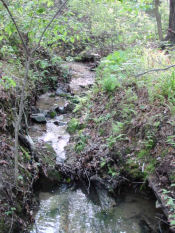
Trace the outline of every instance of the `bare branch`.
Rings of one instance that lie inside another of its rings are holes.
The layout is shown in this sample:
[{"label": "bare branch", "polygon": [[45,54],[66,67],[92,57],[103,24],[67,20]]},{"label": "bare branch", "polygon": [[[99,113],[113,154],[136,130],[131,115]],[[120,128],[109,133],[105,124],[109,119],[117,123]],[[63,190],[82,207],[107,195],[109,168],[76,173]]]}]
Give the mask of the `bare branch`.
[{"label": "bare branch", "polygon": [[61,12],[64,7],[65,7],[69,0],[65,0],[65,1],[59,8],[55,14],[45,28],[42,33],[40,37],[39,41],[37,45],[32,52],[32,55],[40,46],[40,44],[42,40],[45,33],[50,26],[54,20]]},{"label": "bare branch", "polygon": [[29,55],[28,49],[23,37],[20,31],[15,19],[12,14],[9,8],[5,2],[4,0],[0,0],[6,9],[8,13],[10,16],[10,17],[14,24],[18,33],[24,48],[26,55],[26,56]]},{"label": "bare branch", "polygon": [[139,74],[133,76],[135,77],[136,77],[136,78],[144,75],[148,73],[154,72],[165,71],[171,68],[175,67],[175,63],[174,65],[170,65],[170,66],[164,68],[152,69]]},{"label": "bare branch", "polygon": [[20,99],[19,114],[18,114],[15,126],[15,182],[17,185],[18,169],[18,155],[19,139],[19,130],[21,122],[24,106],[25,92],[25,86],[26,88],[29,72],[31,59],[32,58],[28,57],[26,59],[25,76],[23,82],[22,90],[21,94]]}]

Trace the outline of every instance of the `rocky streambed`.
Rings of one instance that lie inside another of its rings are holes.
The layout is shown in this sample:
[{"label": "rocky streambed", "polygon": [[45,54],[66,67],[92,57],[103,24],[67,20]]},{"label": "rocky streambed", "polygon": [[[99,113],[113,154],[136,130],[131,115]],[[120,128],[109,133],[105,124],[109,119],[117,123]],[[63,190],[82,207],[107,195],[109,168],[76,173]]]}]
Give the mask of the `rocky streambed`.
[{"label": "rocky streambed", "polygon": [[[94,72],[91,72],[88,65],[81,63],[69,63],[68,65],[72,79],[67,89],[58,87],[57,92],[42,94],[39,98],[31,116],[33,123],[29,130],[29,134],[35,144],[35,149],[43,154],[46,160],[46,163],[50,163],[51,167],[51,172],[45,175],[49,178],[38,185],[36,195],[40,201],[40,205],[35,213],[35,223],[30,232],[33,233],[55,233],[59,232],[66,233],[119,233],[138,233],[161,232],[161,221],[162,213],[155,206],[156,200],[153,195],[147,196],[140,193],[136,193],[129,186],[120,193],[114,193],[112,195],[103,187],[98,185],[94,182],[91,184],[87,174],[87,184],[83,183],[81,178],[76,182],[71,182],[71,178],[67,176],[65,179],[60,178],[58,171],[54,173],[55,165],[65,168],[70,168],[70,156],[66,154],[65,147],[69,144],[70,136],[66,129],[68,121],[72,118],[73,101],[69,101],[78,96],[84,95],[87,89],[93,85],[95,76]],[[57,181],[64,181],[64,183],[55,186],[49,185],[52,180]],[[69,166],[67,166],[66,160],[69,160]]]}]

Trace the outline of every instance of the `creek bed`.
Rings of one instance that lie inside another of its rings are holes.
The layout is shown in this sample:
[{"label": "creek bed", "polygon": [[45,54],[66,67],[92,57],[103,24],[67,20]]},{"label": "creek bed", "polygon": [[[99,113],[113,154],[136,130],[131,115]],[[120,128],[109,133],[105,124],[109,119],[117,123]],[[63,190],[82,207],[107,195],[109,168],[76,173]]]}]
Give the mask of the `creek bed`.
[{"label": "creek bed", "polygon": [[[150,198],[148,200],[143,194],[127,191],[115,197],[111,197],[105,189],[91,186],[89,194],[88,195],[87,190],[80,186],[80,187],[73,190],[63,183],[60,187],[48,192],[39,192],[38,196],[40,203],[38,210],[35,214],[35,223],[30,233],[141,233],[158,232],[154,230],[158,225],[160,212],[155,207],[155,200]],[[46,125],[42,125],[34,124],[31,128],[29,133],[35,143],[40,142],[48,143],[53,149],[56,155],[56,163],[64,163],[66,156],[64,149],[64,147],[68,144],[70,135],[66,132],[67,122],[71,118],[71,114],[65,114],[54,117],[54,119],[47,119]],[[74,78],[71,83],[71,88],[74,94],[81,91],[79,87],[83,82],[84,74],[86,74],[86,77],[91,78],[89,82],[85,83],[87,85],[91,84],[95,74],[90,73],[86,67],[75,64],[71,64],[72,73]],[[65,99],[61,97],[55,97],[51,94],[47,93],[40,97],[37,106],[40,110],[45,111],[52,105],[57,105],[62,108],[65,104]],[[80,80],[76,79],[80,76]]]},{"label": "creek bed", "polygon": [[51,192],[42,192],[38,193],[40,204],[39,209],[36,213],[35,218],[36,224],[30,232],[31,233],[104,233],[146,233],[153,232],[152,229],[156,228],[157,224],[156,216],[159,216],[159,212],[155,207],[155,200],[147,199],[144,195],[131,192],[125,192],[115,197],[111,197],[106,190],[95,188],[92,189],[88,195],[81,187],[75,190],[70,189],[66,185],[62,185],[57,189]]}]

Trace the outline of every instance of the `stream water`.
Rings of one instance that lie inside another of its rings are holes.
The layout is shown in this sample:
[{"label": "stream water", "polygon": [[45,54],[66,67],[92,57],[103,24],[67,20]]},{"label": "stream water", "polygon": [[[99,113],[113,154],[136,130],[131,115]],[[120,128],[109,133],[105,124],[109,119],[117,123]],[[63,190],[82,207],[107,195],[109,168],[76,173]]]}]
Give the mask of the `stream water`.
[{"label": "stream water", "polygon": [[157,212],[154,206],[155,202],[144,198],[144,196],[127,192],[120,195],[115,199],[109,196],[109,194],[104,190],[95,189],[88,195],[80,188],[73,191],[65,186],[63,184],[59,189],[52,192],[39,193],[40,202],[40,206],[35,218],[37,229],[35,225],[31,233],[107,233],[145,233],[154,232],[149,228],[148,222],[153,227],[156,223],[155,217]]},{"label": "stream water", "polygon": [[[42,192],[38,193],[40,204],[39,208],[35,215],[35,221],[36,223],[30,233],[144,233],[155,232],[150,229],[157,225],[157,222],[155,217],[158,212],[155,207],[155,200],[146,199],[145,196],[128,191],[116,197],[111,197],[106,190],[100,189],[92,186],[89,194],[81,187],[73,190],[65,185],[61,185],[58,189],[48,192]],[[50,144],[56,153],[57,162],[63,162],[66,158],[64,148],[69,141],[70,136],[66,131],[67,122],[71,118],[71,114],[64,114],[55,117],[54,119],[48,119],[46,125],[34,124],[30,130],[30,135],[36,143],[39,141]],[[87,85],[92,84],[92,81],[94,74],[88,70],[85,65],[75,64],[69,66],[72,70],[73,78],[71,84],[72,90],[76,93],[81,89],[79,88],[82,83]],[[55,97],[48,93],[41,96],[38,101],[37,106],[40,110],[44,111],[49,109],[51,105],[57,104],[61,107],[65,105],[66,100],[61,97]],[[83,78],[88,76],[90,81],[83,82]],[[58,121],[58,125],[54,123]]]}]

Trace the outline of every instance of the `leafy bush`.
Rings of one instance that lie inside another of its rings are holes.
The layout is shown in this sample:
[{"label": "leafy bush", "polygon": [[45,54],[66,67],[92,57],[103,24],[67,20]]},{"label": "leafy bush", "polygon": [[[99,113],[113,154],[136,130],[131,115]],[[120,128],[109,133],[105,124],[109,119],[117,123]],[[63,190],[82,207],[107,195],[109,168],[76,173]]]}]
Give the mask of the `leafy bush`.
[{"label": "leafy bush", "polygon": [[78,154],[79,152],[80,154],[81,150],[82,152],[85,147],[87,143],[87,136],[86,136],[81,133],[80,134],[78,138],[78,141],[75,146],[75,150]]},{"label": "leafy bush", "polygon": [[16,82],[11,78],[7,76],[2,76],[4,77],[0,78],[0,85],[1,85],[7,90],[13,87],[16,87]]},{"label": "leafy bush", "polygon": [[115,87],[120,87],[120,83],[117,81],[116,77],[115,77],[111,75],[110,76],[103,79],[102,83],[102,87],[104,91],[108,92],[112,92],[117,88]]},{"label": "leafy bush", "polygon": [[85,126],[85,125],[80,123],[78,119],[74,118],[72,118],[68,123],[67,131],[70,133],[74,133],[77,131],[75,130],[80,130],[84,128]]}]

